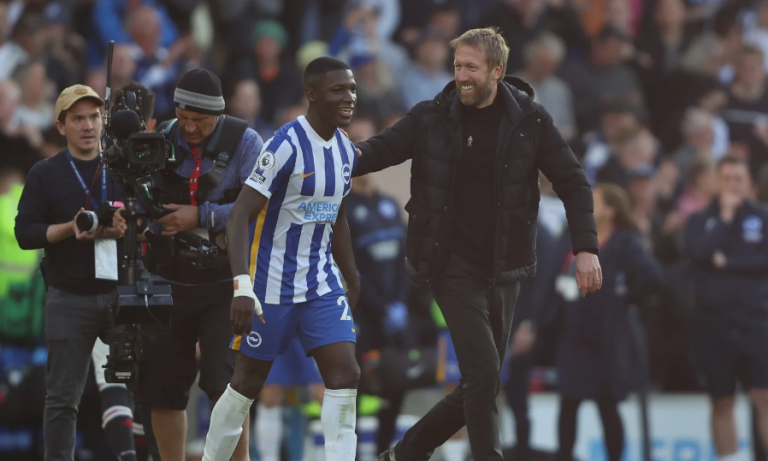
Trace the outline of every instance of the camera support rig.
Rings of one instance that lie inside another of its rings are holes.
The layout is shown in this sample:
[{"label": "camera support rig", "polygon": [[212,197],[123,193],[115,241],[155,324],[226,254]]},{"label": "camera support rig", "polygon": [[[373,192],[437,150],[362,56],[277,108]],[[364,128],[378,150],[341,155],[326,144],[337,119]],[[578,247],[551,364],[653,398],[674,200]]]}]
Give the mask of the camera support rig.
[{"label": "camera support rig", "polygon": [[[105,367],[105,378],[108,383],[133,383],[136,377],[141,349],[141,324],[157,324],[167,331],[170,326],[170,315],[173,304],[172,294],[170,285],[156,285],[151,281],[137,281],[136,272],[136,263],[138,256],[137,227],[137,219],[148,216],[148,214],[137,210],[136,185],[149,191],[150,180],[147,173],[146,165],[136,165],[120,163],[120,168],[112,168],[107,161],[108,168],[120,181],[123,187],[127,228],[124,238],[124,250],[123,267],[126,271],[125,284],[117,287],[117,298],[113,307],[114,325],[123,327],[118,340],[110,343],[110,350]],[[111,137],[111,72],[114,41],[110,41],[108,53],[107,84],[105,103],[105,130],[108,134],[106,150],[101,153],[103,158],[110,145]],[[128,108],[135,111],[135,95],[131,95],[132,102]]]}]

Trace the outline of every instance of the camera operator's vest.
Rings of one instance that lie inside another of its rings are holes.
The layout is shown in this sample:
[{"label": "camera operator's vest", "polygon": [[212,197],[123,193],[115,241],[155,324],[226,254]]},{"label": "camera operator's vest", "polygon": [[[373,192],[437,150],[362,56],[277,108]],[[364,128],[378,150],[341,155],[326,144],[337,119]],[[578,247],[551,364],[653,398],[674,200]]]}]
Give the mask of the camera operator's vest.
[{"label": "camera operator's vest", "polygon": [[[220,183],[231,160],[248,126],[247,122],[241,119],[223,115],[203,147],[203,156],[212,159],[214,165],[209,172],[199,178],[199,183],[196,195],[197,204],[207,201],[208,193]],[[190,179],[179,176],[175,170],[182,161],[180,155],[175,162],[168,161],[165,168],[161,172],[165,186],[162,190],[157,190],[154,195],[162,203],[191,204],[189,193],[189,185]],[[174,145],[174,150],[177,146],[178,132],[179,127],[176,118],[160,125],[158,129],[166,134],[166,138]],[[215,202],[219,204],[233,203],[236,199],[242,186],[224,191],[224,197]]]},{"label": "camera operator's vest", "polygon": [[[151,247],[145,256],[145,263],[149,271],[175,281],[186,283],[205,283],[232,277],[227,258],[225,246],[221,243],[224,233],[208,232],[207,240],[188,230],[170,238],[158,235],[147,236]],[[209,194],[221,182],[248,125],[246,121],[234,117],[220,116],[218,123],[206,142],[202,144],[203,156],[212,159],[213,167],[198,179],[199,183],[195,197],[198,204],[208,201]],[[156,202],[162,204],[174,203],[184,205],[190,205],[189,186],[190,179],[178,175],[175,170],[183,162],[183,157],[174,153],[164,169],[159,173],[162,177],[162,184],[156,184],[153,193]],[[178,121],[174,119],[157,127],[174,146],[174,150],[178,149],[179,129]],[[231,189],[225,190],[221,199],[211,202],[219,204],[234,203],[243,186],[239,185]]]}]

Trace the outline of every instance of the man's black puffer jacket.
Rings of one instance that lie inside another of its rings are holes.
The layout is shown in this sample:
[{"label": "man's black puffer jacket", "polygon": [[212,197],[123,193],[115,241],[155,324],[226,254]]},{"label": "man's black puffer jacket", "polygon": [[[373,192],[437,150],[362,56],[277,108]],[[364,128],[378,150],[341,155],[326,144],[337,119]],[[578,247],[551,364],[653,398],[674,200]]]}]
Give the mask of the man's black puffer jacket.
[{"label": "man's black puffer jacket", "polygon": [[[496,205],[496,223],[493,279],[488,281],[490,286],[515,282],[534,275],[536,270],[536,226],[540,195],[538,169],[544,173],[565,205],[574,253],[585,251],[597,254],[598,249],[591,188],[577,159],[553,124],[551,117],[543,107],[533,101],[533,91],[528,84],[514,77],[506,77],[499,83],[497,96],[502,99],[504,115],[501,119],[496,155],[494,194]],[[419,103],[404,117],[393,126],[357,146],[362,154],[354,176],[375,172],[411,159],[411,198],[405,208],[409,215],[405,268],[413,282],[422,287],[430,287],[439,276],[450,249],[452,227],[453,193],[456,182],[461,180],[461,129],[458,98],[455,83],[451,82],[432,100]]]}]

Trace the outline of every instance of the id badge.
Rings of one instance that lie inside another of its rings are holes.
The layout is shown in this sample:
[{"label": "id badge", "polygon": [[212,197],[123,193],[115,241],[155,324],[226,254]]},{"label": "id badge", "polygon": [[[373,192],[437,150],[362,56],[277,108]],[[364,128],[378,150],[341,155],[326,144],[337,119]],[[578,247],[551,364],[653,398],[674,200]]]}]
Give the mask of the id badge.
[{"label": "id badge", "polygon": [[565,301],[572,302],[578,300],[580,293],[578,286],[578,283],[575,277],[568,275],[559,275],[556,280],[555,288],[556,292],[560,294]]},{"label": "id badge", "polygon": [[117,242],[115,239],[105,239],[97,238],[94,245],[95,265],[95,277],[98,279],[116,281],[118,280]]}]

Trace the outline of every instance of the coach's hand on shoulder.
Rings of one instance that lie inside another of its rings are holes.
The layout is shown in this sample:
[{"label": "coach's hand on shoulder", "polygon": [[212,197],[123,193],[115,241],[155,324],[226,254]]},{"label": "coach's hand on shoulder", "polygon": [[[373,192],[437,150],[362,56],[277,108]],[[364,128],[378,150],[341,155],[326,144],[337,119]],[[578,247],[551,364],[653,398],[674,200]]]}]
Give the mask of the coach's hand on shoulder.
[{"label": "coach's hand on shoulder", "polygon": [[156,221],[157,223],[162,225],[164,229],[162,235],[174,235],[180,232],[193,229],[199,225],[199,214],[197,206],[189,205],[168,204],[163,207],[173,212]]},{"label": "coach's hand on shoulder", "polygon": [[597,255],[587,252],[579,252],[575,257],[575,262],[576,276],[578,287],[583,298],[588,293],[594,293],[602,287],[602,273],[600,264]]}]

